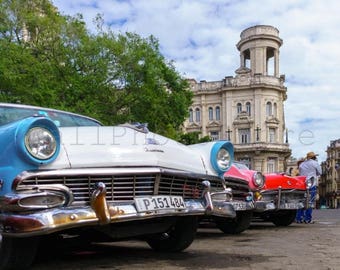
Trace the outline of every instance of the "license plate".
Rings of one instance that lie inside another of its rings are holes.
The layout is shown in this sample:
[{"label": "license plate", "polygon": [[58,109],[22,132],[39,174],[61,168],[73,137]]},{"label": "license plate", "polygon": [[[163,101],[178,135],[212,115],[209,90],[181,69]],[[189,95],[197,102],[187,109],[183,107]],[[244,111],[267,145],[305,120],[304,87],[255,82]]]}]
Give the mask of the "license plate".
[{"label": "license plate", "polygon": [[135,198],[135,204],[138,212],[143,212],[161,210],[185,209],[186,209],[186,206],[184,200],[181,196],[153,196],[151,197],[147,197]]},{"label": "license plate", "polygon": [[234,208],[235,211],[243,210],[247,210],[247,208],[246,203],[240,202],[232,202],[232,204]]},{"label": "license plate", "polygon": [[280,206],[282,207],[279,208],[284,209],[298,209],[302,207],[297,203],[286,203]]}]

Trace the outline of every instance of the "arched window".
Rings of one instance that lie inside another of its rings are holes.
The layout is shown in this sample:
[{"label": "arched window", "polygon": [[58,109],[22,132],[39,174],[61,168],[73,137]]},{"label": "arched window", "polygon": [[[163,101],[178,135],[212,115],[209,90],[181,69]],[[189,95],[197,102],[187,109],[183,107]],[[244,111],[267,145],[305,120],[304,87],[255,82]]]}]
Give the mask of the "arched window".
[{"label": "arched window", "polygon": [[210,121],[213,120],[213,108],[211,107],[209,107],[208,112],[208,116]]},{"label": "arched window", "polygon": [[237,114],[240,114],[242,111],[242,104],[241,103],[237,103]]},{"label": "arched window", "polygon": [[189,122],[192,123],[193,121],[193,111],[190,107],[189,112]]},{"label": "arched window", "polygon": [[272,114],[272,103],[271,102],[267,102],[266,105],[266,116],[271,116]]},{"label": "arched window", "polygon": [[251,104],[252,103],[248,102],[246,104],[246,111],[249,116],[251,116]]},{"label": "arched window", "polygon": [[196,108],[195,113],[195,118],[196,122],[200,122],[201,120],[200,113],[200,109],[198,108]]},{"label": "arched window", "polygon": [[220,119],[220,108],[218,105],[215,110],[216,116],[216,120],[219,121]]}]

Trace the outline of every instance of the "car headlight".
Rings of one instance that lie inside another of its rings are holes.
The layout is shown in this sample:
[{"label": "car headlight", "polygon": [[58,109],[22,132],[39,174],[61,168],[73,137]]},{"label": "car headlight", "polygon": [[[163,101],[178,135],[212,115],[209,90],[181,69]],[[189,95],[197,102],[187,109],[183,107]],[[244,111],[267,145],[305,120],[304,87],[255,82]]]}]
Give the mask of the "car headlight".
[{"label": "car headlight", "polygon": [[218,151],[217,156],[217,163],[220,169],[225,170],[228,168],[229,168],[231,160],[230,154],[226,149],[222,148]]},{"label": "car headlight", "polygon": [[16,143],[18,152],[21,153],[22,158],[31,163],[35,165],[40,165],[49,163],[56,159],[59,153],[60,149],[60,134],[58,128],[53,121],[48,118],[40,117],[31,117],[21,121],[20,125],[17,126],[16,137]]},{"label": "car headlight", "polygon": [[25,137],[25,144],[26,148],[30,154],[34,157],[38,159],[45,160],[51,158],[55,153],[57,149],[57,144],[56,139],[52,133],[48,130],[44,128],[39,127],[36,127],[29,129]]},{"label": "car headlight", "polygon": [[210,154],[211,159],[211,163],[213,167],[218,173],[219,175],[223,175],[226,171],[228,171],[232,164],[233,160],[233,155],[234,153],[233,146],[230,142],[224,141],[217,141],[213,146],[211,150],[211,156]]},{"label": "car headlight", "polygon": [[261,188],[263,187],[265,182],[265,178],[263,174],[261,172],[257,172],[255,173],[254,173],[253,177],[252,181],[253,179],[253,183],[257,188]]}]

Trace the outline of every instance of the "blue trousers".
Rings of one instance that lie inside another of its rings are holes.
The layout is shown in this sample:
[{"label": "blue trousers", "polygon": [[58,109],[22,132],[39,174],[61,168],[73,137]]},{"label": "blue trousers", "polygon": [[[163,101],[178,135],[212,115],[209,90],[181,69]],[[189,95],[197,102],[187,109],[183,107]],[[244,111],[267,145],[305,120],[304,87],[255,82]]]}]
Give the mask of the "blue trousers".
[{"label": "blue trousers", "polygon": [[296,222],[300,223],[304,221],[305,209],[303,208],[301,208],[297,210],[296,221]]},{"label": "blue trousers", "polygon": [[310,199],[309,197],[309,207],[306,209],[298,209],[296,217],[296,221],[299,222],[307,222],[307,223],[312,221],[312,213],[313,209],[315,206],[316,195],[317,193],[316,186],[309,188]]}]

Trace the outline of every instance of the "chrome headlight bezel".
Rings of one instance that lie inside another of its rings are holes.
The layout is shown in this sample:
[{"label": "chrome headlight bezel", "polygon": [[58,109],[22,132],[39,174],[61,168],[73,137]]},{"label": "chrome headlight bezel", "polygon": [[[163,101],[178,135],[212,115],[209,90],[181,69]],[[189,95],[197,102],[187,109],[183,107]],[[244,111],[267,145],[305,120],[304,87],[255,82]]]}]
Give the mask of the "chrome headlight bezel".
[{"label": "chrome headlight bezel", "polygon": [[255,172],[253,175],[252,179],[254,186],[258,188],[262,188],[264,186],[265,182],[265,176],[260,172]]}]

